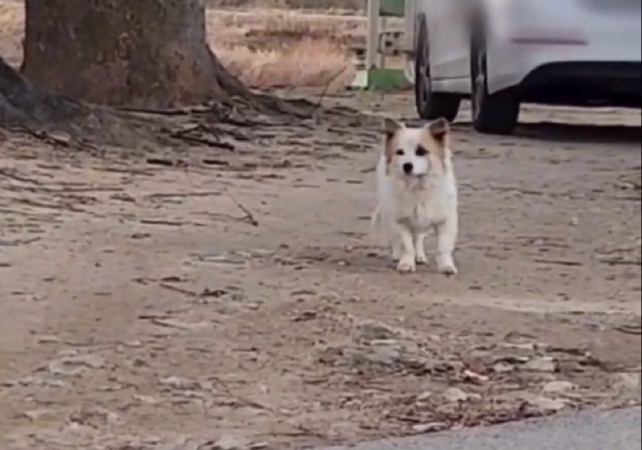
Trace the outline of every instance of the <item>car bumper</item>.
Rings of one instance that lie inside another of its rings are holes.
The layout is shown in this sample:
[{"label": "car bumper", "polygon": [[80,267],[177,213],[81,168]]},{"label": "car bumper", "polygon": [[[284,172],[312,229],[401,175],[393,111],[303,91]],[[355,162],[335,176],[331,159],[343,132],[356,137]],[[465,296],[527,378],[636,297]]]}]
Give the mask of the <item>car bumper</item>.
[{"label": "car bumper", "polygon": [[595,70],[596,81],[610,79],[614,82],[624,79],[639,77],[639,65],[642,60],[642,28],[640,20],[639,9],[627,3],[629,9],[622,10],[622,2],[612,0],[613,8],[607,8],[609,2],[597,2],[603,9],[589,8],[588,4],[596,4],[595,0],[540,0],[533,2],[516,1],[506,2],[512,7],[504,11],[502,26],[493,30],[488,49],[489,91],[493,93],[528,83],[543,83],[548,75],[557,80],[569,80],[575,78],[590,82],[591,71]]},{"label": "car bumper", "polygon": [[497,44],[489,49],[488,60],[488,87],[491,94],[508,89],[547,83],[550,77],[551,82],[568,82],[576,79],[588,82],[593,81],[600,83],[607,82],[617,83],[627,81],[621,88],[633,89],[637,86],[638,92],[642,83],[640,71],[642,49],[639,40],[622,45],[615,45],[601,48],[584,44],[580,42],[556,43],[535,43],[525,40],[520,43],[513,42]]}]

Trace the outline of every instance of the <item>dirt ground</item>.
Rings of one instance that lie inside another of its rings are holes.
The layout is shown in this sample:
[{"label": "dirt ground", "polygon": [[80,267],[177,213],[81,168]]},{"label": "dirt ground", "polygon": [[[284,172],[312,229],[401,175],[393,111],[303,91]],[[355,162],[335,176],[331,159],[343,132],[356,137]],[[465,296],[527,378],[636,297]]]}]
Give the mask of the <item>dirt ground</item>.
[{"label": "dirt ground", "polygon": [[[413,275],[398,275],[384,250],[369,235],[369,216],[374,206],[373,168],[378,155],[380,119],[365,118],[358,113],[414,119],[410,95],[339,93],[324,98],[336,114],[297,122],[258,116],[253,126],[228,131],[222,145],[184,147],[181,151],[141,147],[71,151],[8,132],[0,131],[0,445],[1,450],[138,450],[295,449],[491,424],[589,408],[611,408],[640,403],[641,350],[639,325],[641,304],[640,113],[615,110],[524,109],[524,124],[515,137],[497,138],[472,134],[465,111],[453,134],[460,185],[462,233],[457,254],[460,276],[445,279],[430,266]],[[225,29],[211,43],[229,66],[251,86],[342,87],[352,73],[346,47],[363,36],[363,19],[353,17],[297,14],[281,11],[210,12],[210,29]],[[0,54],[19,63],[22,13],[20,3],[0,2]],[[288,89],[281,94],[317,99],[319,90]],[[281,6],[307,6],[293,2],[274,0]],[[300,35],[317,36],[301,42]]]},{"label": "dirt ground", "polygon": [[[513,138],[480,137],[461,124],[455,134],[456,163],[462,191],[462,234],[457,257],[462,274],[452,279],[441,277],[432,266],[408,277],[397,274],[383,250],[368,237],[368,217],[373,207],[372,169],[380,140],[379,130],[349,117],[330,123],[279,124],[266,122],[248,132],[250,140],[235,142],[236,150],[191,149],[180,155],[184,168],[168,168],[130,159],[123,163],[37,148],[32,141],[11,137],[0,144],[0,294],[4,304],[0,321],[0,433],[4,449],[154,449],[183,438],[204,442],[224,436],[281,449],[402,435],[499,422],[589,407],[615,407],[640,402],[640,341],[631,325],[640,314],[640,114],[614,111],[584,112],[527,108],[526,121],[570,120],[579,125],[528,124]],[[412,118],[409,96],[362,94],[333,100],[376,113]],[[581,123],[602,123],[599,129]]]}]

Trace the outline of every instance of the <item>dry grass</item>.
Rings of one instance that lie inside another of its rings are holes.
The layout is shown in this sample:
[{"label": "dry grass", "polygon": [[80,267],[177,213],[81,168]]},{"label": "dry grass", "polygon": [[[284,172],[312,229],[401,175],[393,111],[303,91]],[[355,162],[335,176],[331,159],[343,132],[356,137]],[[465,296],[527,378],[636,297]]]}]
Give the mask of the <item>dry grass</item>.
[{"label": "dry grass", "polygon": [[[290,87],[343,87],[351,81],[354,72],[350,47],[365,40],[366,24],[363,16],[348,16],[329,9],[322,13],[306,12],[283,9],[265,9],[269,5],[296,7],[307,7],[312,6],[330,8],[335,4],[353,8],[365,2],[337,0],[312,1],[300,0],[261,1],[264,9],[231,10],[209,9],[208,14],[208,24],[210,45],[228,68],[248,85],[255,88]],[[24,24],[24,17],[22,3],[4,2],[0,4],[0,52],[11,64],[19,65],[22,49],[21,43]],[[242,8],[254,3],[247,0],[213,0],[213,4]]]},{"label": "dry grass", "polygon": [[220,8],[253,9],[258,7],[276,9],[289,9],[326,10],[333,10],[356,11],[365,10],[367,2],[367,0],[206,0],[207,7]]},{"label": "dry grass", "polygon": [[223,30],[220,34],[210,34],[210,44],[230,70],[252,87],[324,87],[332,83],[334,87],[344,86],[352,79],[354,72],[350,47],[365,40],[366,25],[363,17],[351,17],[322,14],[309,14],[280,10],[253,10],[246,12],[209,11],[208,20],[209,30]]}]

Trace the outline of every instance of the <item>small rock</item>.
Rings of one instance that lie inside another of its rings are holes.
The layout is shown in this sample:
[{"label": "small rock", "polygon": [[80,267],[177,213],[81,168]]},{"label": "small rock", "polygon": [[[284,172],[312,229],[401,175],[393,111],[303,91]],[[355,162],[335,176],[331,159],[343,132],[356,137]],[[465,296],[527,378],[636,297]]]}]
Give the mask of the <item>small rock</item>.
[{"label": "small rock", "polygon": [[473,372],[477,374],[484,374],[488,371],[485,363],[482,357],[472,356],[468,356],[463,358],[463,362],[468,371]]},{"label": "small rock", "polygon": [[353,339],[357,342],[369,342],[379,340],[390,340],[399,337],[397,332],[390,327],[382,323],[374,321],[363,321],[355,326],[353,330]]},{"label": "small rock", "polygon": [[426,392],[419,395],[416,400],[419,402],[423,402],[427,401],[432,398],[433,394],[430,392]]},{"label": "small rock", "polygon": [[420,424],[414,425],[412,428],[415,433],[423,434],[432,433],[448,430],[449,426],[447,423],[439,422],[432,422],[434,423]]},{"label": "small rock", "polygon": [[41,344],[55,344],[60,342],[60,339],[54,336],[40,336],[42,337],[38,338],[38,343]]},{"label": "small rock", "polygon": [[44,386],[54,388],[62,388],[66,386],[68,384],[63,381],[59,380],[50,380],[46,379],[41,381],[41,385]]},{"label": "small rock", "polygon": [[516,366],[502,362],[495,364],[493,367],[493,371],[497,374],[503,374],[510,373],[515,371],[515,367]]},{"label": "small rock", "polygon": [[198,390],[202,388],[202,384],[196,381],[178,377],[174,376],[170,376],[162,379],[159,382],[161,385],[175,389],[184,390]]},{"label": "small rock", "polygon": [[545,373],[553,373],[558,370],[558,366],[554,359],[550,357],[538,357],[531,360],[522,366],[523,371],[527,371]]},{"label": "small rock", "polygon": [[46,409],[40,410],[35,410],[24,412],[20,416],[28,419],[32,422],[37,422],[43,419],[47,419],[47,418],[51,419],[55,417],[55,411]]},{"label": "small rock", "polygon": [[270,445],[266,442],[259,442],[257,443],[252,444],[246,449],[249,450],[270,450]]},{"label": "small rock", "polygon": [[537,344],[533,343],[504,343],[500,345],[505,348],[520,350],[531,351],[535,351],[537,347]]},{"label": "small rock", "polygon": [[105,366],[105,362],[103,358],[97,355],[78,355],[76,356],[70,356],[61,358],[50,363],[48,367],[49,372],[53,375],[65,375],[72,376],[77,375],[89,369],[99,370]]},{"label": "small rock", "polygon": [[[251,449],[251,445],[248,441],[230,436],[225,436],[220,439],[214,443],[213,447],[205,447],[201,450],[247,450]],[[198,447],[199,450],[202,448]]]},{"label": "small rock", "polygon": [[152,396],[140,395],[136,395],[135,397],[134,395],[134,400],[143,404],[146,404],[153,405],[161,403],[161,400],[158,399]]},{"label": "small rock", "polygon": [[558,394],[573,391],[578,389],[577,385],[571,382],[565,381],[553,381],[546,384],[543,388],[543,392],[548,393]]},{"label": "small rock", "polygon": [[388,346],[384,346],[372,348],[370,351],[362,355],[364,359],[371,363],[379,364],[385,366],[392,366],[399,362],[401,358],[401,354],[399,350],[393,345]]},{"label": "small rock", "polygon": [[84,404],[76,411],[71,414],[69,418],[70,422],[73,423],[84,426],[93,426],[98,427],[103,426],[106,424],[117,424],[121,423],[120,417],[115,413],[104,408],[94,405]]},{"label": "small rock", "polygon": [[463,374],[466,380],[474,384],[476,384],[480,385],[485,383],[489,381],[491,379],[487,376],[479,374],[470,370],[464,370]]},{"label": "small rock", "polygon": [[449,388],[442,395],[445,400],[451,403],[459,403],[467,401],[477,396],[469,394],[458,388]]},{"label": "small rock", "polygon": [[560,399],[552,399],[547,397],[532,395],[534,396],[528,396],[525,400],[528,405],[543,413],[553,413],[558,412],[564,409],[567,404],[564,400]]},{"label": "small rock", "polygon": [[611,383],[614,388],[620,390],[630,391],[639,390],[642,385],[642,375],[639,373],[620,373],[613,375]]}]

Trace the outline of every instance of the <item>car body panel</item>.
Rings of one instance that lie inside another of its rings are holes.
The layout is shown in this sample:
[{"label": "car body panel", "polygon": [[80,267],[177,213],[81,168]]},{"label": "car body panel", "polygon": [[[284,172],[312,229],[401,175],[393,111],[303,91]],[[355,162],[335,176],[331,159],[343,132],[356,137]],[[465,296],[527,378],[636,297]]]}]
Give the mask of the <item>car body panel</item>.
[{"label": "car body panel", "polygon": [[538,68],[554,63],[640,63],[642,56],[641,10],[640,0],[418,0],[415,10],[425,15],[429,30],[432,84],[435,90],[470,94],[470,14],[478,7],[487,16],[488,73],[488,89],[491,94],[520,85]]}]

